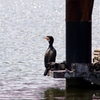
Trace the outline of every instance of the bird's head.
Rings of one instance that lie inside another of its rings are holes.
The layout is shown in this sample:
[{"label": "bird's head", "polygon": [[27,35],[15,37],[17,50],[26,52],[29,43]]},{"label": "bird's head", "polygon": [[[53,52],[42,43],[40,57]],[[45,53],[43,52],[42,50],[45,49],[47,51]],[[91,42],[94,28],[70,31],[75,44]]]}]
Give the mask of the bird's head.
[{"label": "bird's head", "polygon": [[45,38],[49,43],[51,46],[53,44],[54,40],[55,39],[51,36],[46,36]]}]

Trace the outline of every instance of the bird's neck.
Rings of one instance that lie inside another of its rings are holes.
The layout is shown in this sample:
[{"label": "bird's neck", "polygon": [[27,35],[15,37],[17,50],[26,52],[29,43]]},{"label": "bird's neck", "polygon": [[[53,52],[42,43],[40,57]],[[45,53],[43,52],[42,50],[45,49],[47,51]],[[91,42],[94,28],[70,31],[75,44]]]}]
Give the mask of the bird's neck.
[{"label": "bird's neck", "polygon": [[53,44],[49,44],[49,47],[53,47]]}]

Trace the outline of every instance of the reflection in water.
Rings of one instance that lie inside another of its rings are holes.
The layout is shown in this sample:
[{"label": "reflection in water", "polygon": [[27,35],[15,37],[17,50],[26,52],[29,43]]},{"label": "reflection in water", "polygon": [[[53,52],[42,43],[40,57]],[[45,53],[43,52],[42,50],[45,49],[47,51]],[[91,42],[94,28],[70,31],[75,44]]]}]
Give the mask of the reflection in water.
[{"label": "reflection in water", "polygon": [[62,90],[57,88],[50,88],[46,90],[44,94],[45,95],[44,99],[45,97],[45,100],[100,100],[100,90],[96,90],[86,89],[77,88],[79,89],[75,88],[66,88],[66,90]]},{"label": "reflection in water", "polygon": [[65,97],[66,94],[66,92],[67,91],[63,90],[56,88],[57,89],[53,88],[50,88],[46,90],[44,94],[45,94],[45,100],[65,100],[66,95]]},{"label": "reflection in water", "polygon": [[75,89],[71,88],[67,88],[66,92],[67,90],[66,97],[67,99],[65,100],[92,100],[92,95],[93,95],[92,91],[91,91],[87,89],[76,89],[78,88]]}]

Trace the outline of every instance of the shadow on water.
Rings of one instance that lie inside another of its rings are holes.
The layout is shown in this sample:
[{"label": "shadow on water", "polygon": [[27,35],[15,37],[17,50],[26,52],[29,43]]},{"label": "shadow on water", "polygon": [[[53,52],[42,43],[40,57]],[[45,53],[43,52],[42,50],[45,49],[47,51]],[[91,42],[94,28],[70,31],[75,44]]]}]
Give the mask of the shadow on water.
[{"label": "shadow on water", "polygon": [[99,90],[93,89],[94,90],[90,89],[85,89],[81,88],[83,89],[79,88],[66,88],[66,90],[62,90],[57,88],[51,88],[47,89],[44,93],[45,97],[43,98],[46,98],[42,100],[100,100],[100,88]]},{"label": "shadow on water", "polygon": [[67,90],[63,90],[56,88],[50,88],[46,90],[44,94],[45,95],[44,99],[45,97],[45,100],[64,100],[65,99],[66,91]]}]

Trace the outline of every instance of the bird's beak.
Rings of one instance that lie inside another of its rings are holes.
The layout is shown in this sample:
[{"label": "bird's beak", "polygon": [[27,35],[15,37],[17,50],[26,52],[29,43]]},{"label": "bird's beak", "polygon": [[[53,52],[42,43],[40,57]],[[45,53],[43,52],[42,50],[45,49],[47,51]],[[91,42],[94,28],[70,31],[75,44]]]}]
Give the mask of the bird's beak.
[{"label": "bird's beak", "polygon": [[48,37],[43,37],[48,41],[50,41],[50,38]]}]

